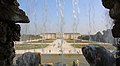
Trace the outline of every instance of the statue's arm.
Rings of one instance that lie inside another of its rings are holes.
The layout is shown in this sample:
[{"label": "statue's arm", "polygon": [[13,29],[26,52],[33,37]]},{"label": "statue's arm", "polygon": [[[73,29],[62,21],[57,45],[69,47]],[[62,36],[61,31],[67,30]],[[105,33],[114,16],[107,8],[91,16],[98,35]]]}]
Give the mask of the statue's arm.
[{"label": "statue's arm", "polygon": [[105,8],[109,9],[113,8],[115,1],[116,0],[102,0],[102,3]]}]

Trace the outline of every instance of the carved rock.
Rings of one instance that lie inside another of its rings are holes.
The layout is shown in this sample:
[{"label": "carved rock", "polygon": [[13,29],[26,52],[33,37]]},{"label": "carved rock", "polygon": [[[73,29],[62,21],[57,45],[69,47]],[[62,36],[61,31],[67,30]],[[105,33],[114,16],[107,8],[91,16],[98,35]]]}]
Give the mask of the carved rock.
[{"label": "carved rock", "polygon": [[104,48],[105,47],[92,45],[88,45],[84,47],[83,46],[82,51],[84,56],[90,65],[91,66],[116,66],[116,61],[113,54]]}]

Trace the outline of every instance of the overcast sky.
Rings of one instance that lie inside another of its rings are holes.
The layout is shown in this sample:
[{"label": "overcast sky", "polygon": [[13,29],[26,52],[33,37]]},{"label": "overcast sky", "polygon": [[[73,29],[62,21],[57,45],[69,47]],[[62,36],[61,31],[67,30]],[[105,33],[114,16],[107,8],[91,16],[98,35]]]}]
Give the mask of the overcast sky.
[{"label": "overcast sky", "polygon": [[[106,10],[102,5],[101,0],[78,0],[79,2],[79,7],[80,13],[79,17],[76,18],[79,18],[78,31],[76,32],[83,34],[88,34],[90,31],[90,34],[95,34],[96,32],[105,30],[110,28],[109,20],[107,20],[108,18],[108,16],[106,16],[107,10],[106,12],[107,8]],[[28,24],[21,24],[22,28],[22,33],[27,33],[38,34],[42,32],[43,28],[42,26],[44,17],[42,16],[45,16],[41,13],[43,13],[43,1],[45,0],[18,0],[20,4],[20,8],[24,10],[28,16],[30,20],[30,23]],[[46,0],[46,5],[47,3],[46,7],[47,9],[46,13],[47,15],[45,19],[47,19],[46,26],[47,26],[46,28],[46,32],[56,32],[60,31],[57,29],[61,27],[58,26],[58,18],[56,14],[57,10],[56,12],[56,0]],[[63,9],[64,23],[65,21],[64,26],[64,32],[65,32],[69,33],[68,32],[72,33],[73,31],[73,27],[72,27],[74,20],[73,13],[72,0],[63,0],[64,2]]]}]

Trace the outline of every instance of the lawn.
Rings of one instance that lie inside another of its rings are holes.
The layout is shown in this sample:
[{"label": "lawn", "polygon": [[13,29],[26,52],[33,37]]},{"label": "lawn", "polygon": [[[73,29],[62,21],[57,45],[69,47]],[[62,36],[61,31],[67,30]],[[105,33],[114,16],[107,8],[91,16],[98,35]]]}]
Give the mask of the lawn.
[{"label": "lawn", "polygon": [[[95,45],[99,45],[104,47],[109,50],[116,50],[116,47],[115,47],[111,45],[98,44],[93,44]],[[87,45],[83,44],[72,44],[70,45],[76,48],[81,48]]]},{"label": "lawn", "polygon": [[76,48],[81,48],[85,46],[84,44],[84,46],[79,44],[72,44],[70,45]]},{"label": "lawn", "polygon": [[54,40],[43,40],[45,41],[40,40],[38,41],[32,41],[27,43],[53,43]]},{"label": "lawn", "polygon": [[47,47],[49,44],[16,44],[15,47],[16,50],[21,50],[34,49],[38,49]]},{"label": "lawn", "polygon": [[[93,42],[80,40],[75,40],[75,43],[95,43]],[[74,40],[64,40],[69,43],[74,43]]]}]

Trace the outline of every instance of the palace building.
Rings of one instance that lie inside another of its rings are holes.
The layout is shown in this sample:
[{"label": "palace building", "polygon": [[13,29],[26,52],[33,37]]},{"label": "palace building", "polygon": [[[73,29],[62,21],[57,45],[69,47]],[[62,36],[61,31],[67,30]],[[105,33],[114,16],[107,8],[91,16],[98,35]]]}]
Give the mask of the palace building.
[{"label": "palace building", "polygon": [[[61,34],[59,33],[47,33],[40,35],[41,36],[45,39],[57,39],[61,38]],[[64,39],[73,39],[79,37],[77,36],[81,36],[80,33],[64,33],[63,36]]]}]

